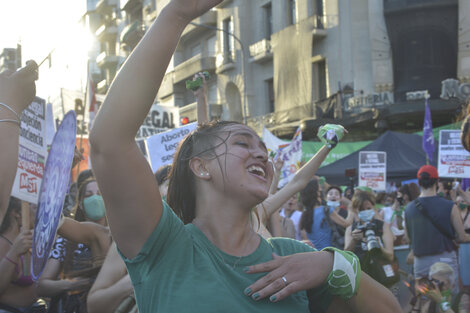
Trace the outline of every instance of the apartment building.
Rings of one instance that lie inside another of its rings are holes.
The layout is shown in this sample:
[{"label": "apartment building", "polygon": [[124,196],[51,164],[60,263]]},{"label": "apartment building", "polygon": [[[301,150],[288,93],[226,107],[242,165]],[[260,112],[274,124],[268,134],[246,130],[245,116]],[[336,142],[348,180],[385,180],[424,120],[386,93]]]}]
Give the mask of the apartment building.
[{"label": "apartment building", "polygon": [[[462,0],[225,0],[219,6],[193,21],[185,30],[169,66],[156,100],[160,103],[179,107],[181,116],[196,120],[195,96],[185,88],[185,81],[201,71],[208,71],[211,75],[208,85],[208,99],[211,117],[245,122],[260,132],[264,125],[279,136],[289,138],[300,125],[304,131],[304,138],[314,138],[318,126],[330,122],[341,123],[350,130],[349,139],[373,137],[387,129],[403,131],[416,131],[422,127],[424,112],[424,96],[427,92],[435,126],[452,123],[466,98],[470,71],[469,20],[464,18],[470,9],[470,2]],[[102,24],[95,33],[101,42],[101,53],[97,59],[103,78],[98,84],[98,91],[105,92],[120,65],[169,0],[100,0],[96,6]],[[448,96],[441,98],[443,84],[448,78]]]}]

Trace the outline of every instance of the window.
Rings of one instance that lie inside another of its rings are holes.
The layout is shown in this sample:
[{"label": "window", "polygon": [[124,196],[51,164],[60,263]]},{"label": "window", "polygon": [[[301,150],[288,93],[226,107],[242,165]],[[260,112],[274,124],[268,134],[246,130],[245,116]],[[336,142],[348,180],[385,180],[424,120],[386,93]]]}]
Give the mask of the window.
[{"label": "window", "polygon": [[264,22],[265,34],[265,38],[270,38],[272,33],[273,33],[273,24],[272,11],[272,7],[271,3],[269,3],[264,6],[263,5],[264,17]]},{"label": "window", "polygon": [[266,84],[268,104],[269,111],[270,113],[274,112],[275,108],[275,104],[274,87],[273,80],[272,78],[268,80],[266,80]]},{"label": "window", "polygon": [[312,78],[313,86],[313,101],[315,102],[327,98],[327,71],[325,58],[320,60],[312,64],[313,68],[313,80]]},{"label": "window", "polygon": [[216,45],[217,39],[215,35],[213,36],[211,36],[207,41],[207,50],[208,56],[215,56],[216,54]]},{"label": "window", "polygon": [[296,14],[296,0],[288,0],[288,25],[292,25],[297,23]]},{"label": "window", "polygon": [[233,53],[234,49],[233,35],[233,22],[231,18],[228,18],[223,21],[223,51],[225,56],[229,58],[232,58]]}]

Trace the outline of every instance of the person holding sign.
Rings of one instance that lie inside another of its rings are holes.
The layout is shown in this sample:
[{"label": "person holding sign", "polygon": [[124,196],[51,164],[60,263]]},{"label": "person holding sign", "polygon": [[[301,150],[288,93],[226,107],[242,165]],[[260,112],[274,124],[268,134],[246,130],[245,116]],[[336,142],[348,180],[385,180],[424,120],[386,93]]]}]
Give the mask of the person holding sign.
[{"label": "person holding sign", "polygon": [[0,308],[0,312],[4,312],[3,310],[7,310],[6,312],[10,312],[11,308],[18,309],[25,309],[32,306],[36,300],[36,289],[30,274],[25,276],[24,271],[25,267],[30,265],[23,262],[23,256],[32,248],[32,231],[28,229],[21,231],[21,200],[12,197],[9,204],[6,214],[0,229]]},{"label": "person holding sign", "polygon": [[[326,311],[333,303],[364,312],[400,312],[399,305],[388,292],[366,275],[361,275],[356,258],[351,254],[335,250],[318,252],[299,242],[288,239],[273,239],[268,242],[252,230],[250,219],[252,208],[267,198],[273,174],[272,166],[268,162],[267,150],[258,136],[251,128],[237,122],[218,122],[202,126],[185,138],[176,153],[171,172],[168,193],[168,204],[162,201],[152,171],[136,145],[134,137],[152,104],[181,34],[190,21],[219,4],[222,0],[172,0],[161,12],[158,18],[128,59],[115,79],[97,116],[90,136],[92,164],[105,202],[110,229],[129,270],[140,312],[241,312],[309,312],[307,290],[311,290],[313,307]],[[334,129],[325,133],[325,140],[331,149],[340,137]]]},{"label": "person holding sign", "polygon": [[21,123],[20,118],[23,111],[28,105],[32,103],[36,93],[35,82],[38,76],[37,72],[38,68],[34,61],[28,61],[25,67],[15,72],[7,71],[0,74],[0,141],[1,143],[0,156],[0,224],[5,214],[7,209],[11,191],[17,169],[19,136]]}]

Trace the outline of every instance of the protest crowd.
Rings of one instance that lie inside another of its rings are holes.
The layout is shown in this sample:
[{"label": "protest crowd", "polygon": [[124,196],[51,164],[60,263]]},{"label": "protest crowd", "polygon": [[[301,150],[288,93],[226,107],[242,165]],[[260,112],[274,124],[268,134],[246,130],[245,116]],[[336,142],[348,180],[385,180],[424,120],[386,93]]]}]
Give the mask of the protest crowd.
[{"label": "protest crowd", "polygon": [[[46,209],[61,189],[49,181],[49,193],[34,205],[10,195],[18,167],[20,115],[34,101],[38,67],[33,60],[20,70],[0,74],[0,312],[354,312],[470,312],[470,182],[465,179],[441,179],[435,166],[423,164],[417,168],[413,182],[391,184],[381,192],[366,186],[337,186],[316,173],[323,161],[348,132],[340,125],[328,124],[319,128],[318,137],[324,146],[282,184],[283,150],[270,159],[266,145],[252,129],[242,123],[208,120],[205,77],[201,72],[193,78],[202,81],[202,86],[194,90],[198,108],[198,127],[180,140],[172,164],[152,170],[135,141],[135,135],[150,109],[180,35],[187,23],[221,1],[200,0],[191,5],[182,0],[173,0],[163,11],[116,77],[96,118],[90,135],[91,167],[81,172],[67,184],[57,217]],[[462,146],[470,152],[469,120],[464,120],[462,130]],[[82,155],[73,143],[69,171],[81,161]],[[44,250],[43,264],[38,271],[32,254]],[[44,218],[49,224],[40,229]],[[46,237],[46,228],[53,236]]]}]

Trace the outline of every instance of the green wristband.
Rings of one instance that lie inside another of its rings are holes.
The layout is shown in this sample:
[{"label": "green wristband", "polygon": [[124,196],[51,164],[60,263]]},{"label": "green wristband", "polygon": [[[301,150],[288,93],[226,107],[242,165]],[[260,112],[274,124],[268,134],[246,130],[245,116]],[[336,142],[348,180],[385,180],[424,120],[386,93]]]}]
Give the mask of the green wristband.
[{"label": "green wristband", "polygon": [[441,311],[444,312],[448,311],[451,307],[449,302],[446,300],[444,300],[440,302],[439,305]]},{"label": "green wristband", "polygon": [[355,295],[359,286],[361,275],[361,269],[358,257],[353,253],[349,251],[344,251],[331,247],[326,247],[322,251],[334,252],[334,261],[333,268],[327,279],[328,288],[332,295],[338,296],[345,300],[349,299]]}]

